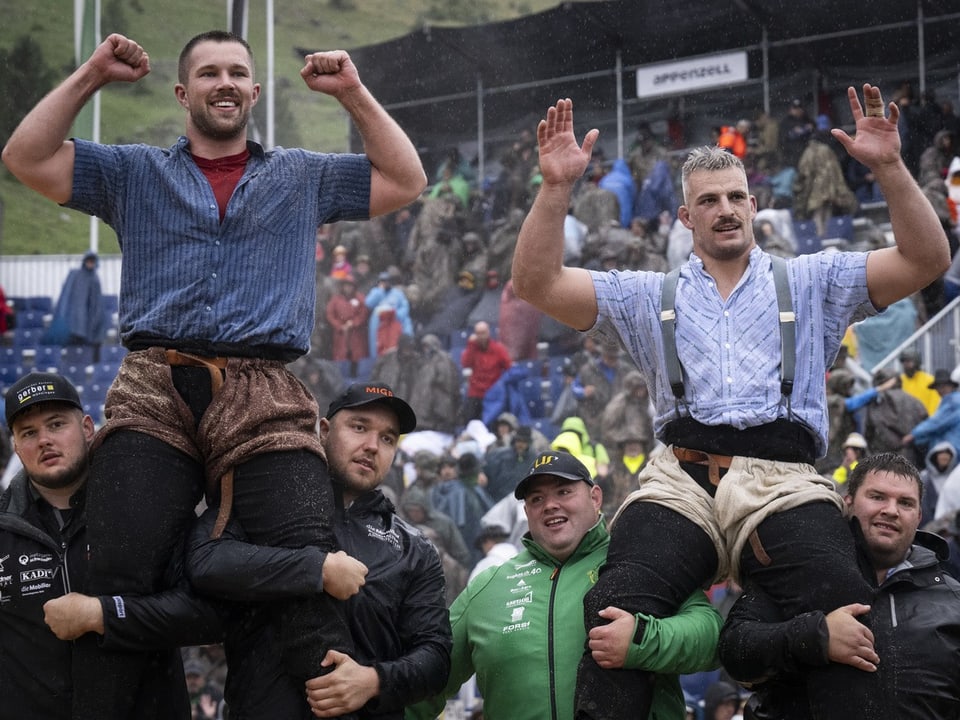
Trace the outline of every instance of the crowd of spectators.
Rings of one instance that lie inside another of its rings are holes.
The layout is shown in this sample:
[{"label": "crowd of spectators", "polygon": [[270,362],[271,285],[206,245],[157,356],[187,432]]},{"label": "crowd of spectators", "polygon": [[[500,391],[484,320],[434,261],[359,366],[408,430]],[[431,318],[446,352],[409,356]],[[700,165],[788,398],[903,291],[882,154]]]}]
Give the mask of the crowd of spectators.
[{"label": "crowd of spectators", "polygon": [[[656,444],[646,381],[616,344],[600,344],[549,319],[513,294],[510,265],[518,231],[540,181],[533,133],[523,132],[499,155],[495,177],[477,178],[474,165],[453,148],[434,170],[431,185],[417,203],[382,218],[320,227],[317,234],[317,308],[311,351],[292,366],[323,407],[352,379],[383,381],[408,400],[419,418],[417,442],[403,446],[387,488],[403,516],[427,533],[441,552],[451,602],[477,564],[508,557],[525,525],[511,490],[537,451],[550,447],[566,450],[580,459],[604,489],[604,513],[611,519]],[[883,317],[889,326],[854,328],[827,379],[831,419],[829,450],[817,469],[843,489],[847,473],[866,455],[899,451],[924,470],[924,519],[949,538],[959,534],[960,484],[960,368],[937,368],[933,375],[922,372],[919,354],[910,347],[885,368],[873,366],[957,293],[950,271],[946,277]],[[884,205],[870,174],[828,135],[834,119],[798,97],[778,119],[763,113],[716,124],[714,142],[743,158],[757,203],[756,240],[768,251],[785,257],[820,248],[883,247],[884,227],[861,212]],[[685,138],[675,132],[659,134],[647,123],[641,124],[625,157],[609,160],[597,152],[573,199],[565,226],[564,262],[590,268],[666,271],[684,261],[692,248],[689,233],[675,219],[681,196],[678,170]],[[897,93],[904,158],[941,217],[955,256],[960,195],[959,121],[949,103],[939,103],[928,93],[918,99],[907,83]],[[198,717],[216,717],[223,689],[216,676],[223,663],[215,649],[185,650]]]}]

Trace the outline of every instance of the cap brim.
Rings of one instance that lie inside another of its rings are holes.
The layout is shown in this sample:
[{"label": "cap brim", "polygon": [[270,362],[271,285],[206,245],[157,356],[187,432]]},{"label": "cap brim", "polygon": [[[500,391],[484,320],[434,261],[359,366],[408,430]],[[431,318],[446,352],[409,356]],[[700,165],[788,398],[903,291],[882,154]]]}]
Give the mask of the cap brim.
[{"label": "cap brim", "polygon": [[541,473],[533,473],[523,478],[517,485],[514,492],[515,498],[519,500],[524,499],[527,488],[532,481],[546,477],[554,477],[571,482],[581,481],[586,483],[590,486],[597,485],[593,479],[586,479],[579,475],[560,472],[543,472]]},{"label": "cap brim", "polygon": [[344,405],[337,409],[355,408],[375,403],[382,403],[388,405],[397,415],[400,434],[406,434],[412,432],[416,429],[417,421],[416,416],[412,408],[403,400],[397,397],[388,397],[384,396],[373,399],[368,399],[347,405]]}]

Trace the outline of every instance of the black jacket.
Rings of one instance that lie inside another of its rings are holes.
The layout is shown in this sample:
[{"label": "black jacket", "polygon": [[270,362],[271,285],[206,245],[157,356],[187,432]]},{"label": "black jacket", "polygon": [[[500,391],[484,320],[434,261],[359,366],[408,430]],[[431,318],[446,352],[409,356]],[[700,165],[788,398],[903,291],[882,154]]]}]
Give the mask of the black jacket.
[{"label": "black jacket", "polygon": [[[960,717],[960,583],[941,569],[939,562],[946,558],[946,545],[942,538],[919,531],[908,557],[879,585],[870,615],[875,646],[881,659],[878,669],[884,696],[880,705],[888,710],[890,718],[926,720]],[[802,679],[805,669],[828,664],[828,632],[823,612],[810,612],[784,622],[771,598],[749,587],[730,611],[720,637],[719,652],[722,664],[733,677],[748,683],[759,683],[750,717],[795,720],[809,718]]]},{"label": "black jacket", "polygon": [[[357,499],[347,510],[338,509],[334,529],[339,547],[368,566],[366,582],[359,594],[346,601],[346,613],[356,647],[356,662],[374,667],[380,677],[380,694],[358,713],[359,718],[403,718],[403,707],[442,691],[450,668],[451,633],[445,599],[442,567],[436,549],[420,532],[397,516],[392,503],[377,489]],[[208,510],[196,527],[188,556],[188,574],[199,591],[240,601],[262,602],[322,592],[322,566],[326,554],[316,548],[286,549],[248,545],[237,522],[230,522],[220,540],[208,540],[216,510]],[[233,718],[277,718],[277,707],[299,706],[302,710],[290,717],[311,717],[303,701],[304,689],[285,680],[279,666],[279,649],[262,605],[237,606],[229,618],[226,643],[229,671],[225,696]]]},{"label": "black jacket", "polygon": [[[71,700],[71,663],[72,643],[58,640],[43,621],[43,603],[72,591],[84,591],[87,571],[87,547],[83,489],[71,499],[72,509],[62,528],[52,507],[34,490],[21,470],[0,499],[0,699],[0,720],[34,718],[69,720]],[[163,717],[188,718],[190,714],[178,644],[217,642],[220,634],[219,617],[206,603],[197,600],[181,589],[159,595],[146,598],[102,598],[105,630],[103,646],[115,650],[158,650],[152,660],[160,671],[151,675],[151,685],[140,689],[164,700]]]}]

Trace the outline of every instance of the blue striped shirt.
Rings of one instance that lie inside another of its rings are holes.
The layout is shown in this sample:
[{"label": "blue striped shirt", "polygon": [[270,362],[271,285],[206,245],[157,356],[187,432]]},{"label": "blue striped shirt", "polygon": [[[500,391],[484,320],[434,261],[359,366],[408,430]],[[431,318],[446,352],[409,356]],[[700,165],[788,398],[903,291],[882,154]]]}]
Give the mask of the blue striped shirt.
[{"label": "blue striped shirt", "polygon": [[[700,259],[693,254],[681,270],[676,297],[676,348],[685,372],[685,400],[692,418],[706,425],[728,425],[739,429],[758,426],[788,416],[780,388],[780,338],[775,288],[770,257],[757,248],[750,253],[748,269],[730,296],[724,301]],[[816,439],[819,456],[826,450],[828,425],[824,374],[835,358],[848,324],[877,312],[868,298],[866,279],[866,253],[843,252],[805,255],[786,261],[796,319],[797,361],[791,405],[793,419],[808,428]],[[592,272],[599,312],[595,330],[618,335],[635,363],[646,377],[656,406],[655,430],[660,438],[667,423],[689,413],[681,403],[680,414],[666,376],[660,320],[663,273],[625,271]]]},{"label": "blue striped shirt", "polygon": [[77,139],[72,196],[67,206],[101,218],[116,231],[123,258],[119,305],[120,336],[125,345],[168,338],[181,348],[192,343],[243,348],[271,353],[289,359],[307,352],[314,323],[316,230],[322,223],[368,218],[370,197],[370,163],[364,155],[315,153],[300,149],[276,149],[267,153],[256,143],[248,142],[250,157],[245,172],[230,198],[222,224],[213,190],[191,156],[186,138],[168,149],[139,145],[101,145]]}]

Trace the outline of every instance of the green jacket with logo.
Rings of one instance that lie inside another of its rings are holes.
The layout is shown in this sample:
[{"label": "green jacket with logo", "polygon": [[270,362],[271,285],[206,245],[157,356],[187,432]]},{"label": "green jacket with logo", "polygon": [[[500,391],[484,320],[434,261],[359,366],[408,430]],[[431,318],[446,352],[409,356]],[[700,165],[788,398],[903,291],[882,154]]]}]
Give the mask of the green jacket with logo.
[{"label": "green jacket with logo", "polygon": [[[584,650],[583,597],[596,581],[610,541],[602,518],[587,534],[571,557],[559,564],[528,537],[523,538],[525,549],[513,558],[478,575],[458,597],[449,610],[453,634],[452,668],[444,694],[407,709],[407,720],[433,720],[443,708],[447,697],[453,696],[470,676],[476,672],[486,720],[572,720],[578,662]],[[626,666],[658,673],[650,720],[683,720],[686,711],[677,675],[717,668],[716,645],[722,620],[703,593],[698,591],[687,600],[675,616],[663,619],[649,618],[642,642],[631,646]]]}]

